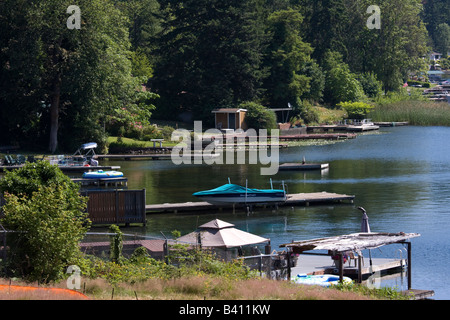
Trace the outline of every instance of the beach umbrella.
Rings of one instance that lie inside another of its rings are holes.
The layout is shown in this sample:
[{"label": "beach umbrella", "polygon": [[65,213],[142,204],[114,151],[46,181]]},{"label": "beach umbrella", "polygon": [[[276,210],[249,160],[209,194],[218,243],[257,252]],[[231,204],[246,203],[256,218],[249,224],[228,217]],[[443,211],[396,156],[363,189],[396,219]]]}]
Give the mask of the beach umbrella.
[{"label": "beach umbrella", "polygon": [[234,228],[233,224],[217,219],[215,219],[198,227],[198,229],[177,239],[179,241],[195,245],[200,243],[203,247],[230,248],[267,242],[271,240]]}]

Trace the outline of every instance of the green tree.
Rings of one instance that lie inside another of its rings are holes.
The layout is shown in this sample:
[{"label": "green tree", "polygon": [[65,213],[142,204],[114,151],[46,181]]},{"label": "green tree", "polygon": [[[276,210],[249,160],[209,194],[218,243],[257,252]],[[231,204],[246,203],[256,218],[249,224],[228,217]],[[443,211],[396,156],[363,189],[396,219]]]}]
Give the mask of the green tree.
[{"label": "green tree", "polygon": [[375,74],[371,72],[370,72],[358,75],[358,79],[361,84],[364,91],[364,92],[368,97],[373,98],[377,97],[378,95],[382,93],[382,84],[377,78]]},{"label": "green tree", "polygon": [[446,23],[442,23],[437,26],[436,33],[435,47],[438,52],[442,53],[443,57],[447,59],[447,56],[450,51],[450,26]]},{"label": "green tree", "polygon": [[444,23],[450,26],[450,2],[447,0],[434,0],[430,1],[423,1],[423,10],[421,13],[421,17],[422,17],[434,45],[438,43],[439,39],[439,35],[437,35],[438,26]]},{"label": "green tree", "polygon": [[263,31],[264,27],[258,11],[262,1],[256,0],[233,1],[229,0],[165,0],[161,10],[167,14],[163,32],[159,40],[158,63],[155,67],[152,87],[161,97],[157,110],[159,116],[172,118],[183,112],[191,112],[196,119],[211,119],[211,110],[217,107],[235,105],[243,101],[254,100],[260,93],[261,81],[266,71],[261,68],[262,50],[264,36]]},{"label": "green tree", "polygon": [[274,129],[277,127],[276,116],[274,112],[259,104],[254,102],[245,102],[241,104],[240,103],[239,107],[247,110],[245,121],[248,127],[256,130],[263,129]]},{"label": "green tree", "polygon": [[[131,77],[130,46],[125,16],[111,4],[109,0],[80,0],[77,4],[81,11],[81,29],[69,29],[65,24],[70,15],[66,10],[73,4],[70,0],[20,1],[5,0],[0,3],[2,16],[1,22],[5,32],[1,36],[2,65],[1,82],[5,85],[0,104],[2,128],[13,130],[14,138],[22,143],[27,144],[27,137],[31,138],[31,144],[48,140],[48,148],[52,153],[59,149],[73,149],[82,142],[94,140],[101,145],[106,141],[104,126],[108,114],[119,105],[134,104],[136,80]],[[20,120],[25,113],[28,124]],[[3,120],[7,114],[10,120]]]},{"label": "green tree", "polygon": [[85,209],[87,200],[79,194],[79,186],[74,183],[55,166],[51,165],[47,162],[42,161],[37,163],[28,163],[22,168],[6,173],[5,177],[0,181],[0,189],[7,203],[2,207],[4,215],[0,222],[6,229],[17,232],[7,241],[12,241],[11,248],[15,248],[8,255],[8,266],[13,275],[23,277],[27,280],[46,282],[61,279],[67,267],[75,263],[80,256],[79,243],[90,225]]},{"label": "green tree", "polygon": [[342,56],[336,52],[329,51],[325,54],[324,61],[324,69],[326,73],[324,97],[325,101],[333,105],[338,104],[336,103],[347,101],[354,102],[364,97],[364,92],[362,87],[355,74],[351,72],[349,66],[342,61]]},{"label": "green tree", "polygon": [[310,60],[312,49],[310,45],[302,41],[300,34],[303,19],[298,10],[292,9],[287,9],[274,12],[267,19],[270,42],[268,48],[267,61],[266,63],[269,69],[269,75],[265,81],[264,89],[266,89],[268,100],[268,104],[275,107],[286,107],[288,103],[298,106],[301,102],[300,97],[310,89],[310,78],[302,72]]}]

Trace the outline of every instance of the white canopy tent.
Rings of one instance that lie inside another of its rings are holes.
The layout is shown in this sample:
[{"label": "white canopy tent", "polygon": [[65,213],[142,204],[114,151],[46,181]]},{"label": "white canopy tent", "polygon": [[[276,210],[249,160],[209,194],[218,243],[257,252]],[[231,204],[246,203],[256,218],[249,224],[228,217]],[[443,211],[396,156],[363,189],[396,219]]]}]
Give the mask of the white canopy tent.
[{"label": "white canopy tent", "polygon": [[271,240],[234,228],[234,225],[218,219],[216,219],[202,225],[195,231],[181,237],[176,240],[194,245],[201,245],[202,247],[219,248],[231,248],[268,242]]}]

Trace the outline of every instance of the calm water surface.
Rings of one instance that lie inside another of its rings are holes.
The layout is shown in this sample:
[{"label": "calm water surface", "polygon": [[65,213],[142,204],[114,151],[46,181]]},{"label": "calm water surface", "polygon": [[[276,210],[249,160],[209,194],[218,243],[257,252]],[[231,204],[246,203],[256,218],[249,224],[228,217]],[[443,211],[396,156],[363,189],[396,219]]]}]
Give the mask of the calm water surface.
[{"label": "calm water surface", "polygon": [[[179,230],[183,235],[192,231],[199,225],[216,218],[235,224],[237,228],[271,239],[272,248],[277,249],[280,244],[296,240],[309,239],[358,232],[360,228],[361,212],[356,207],[361,206],[367,210],[372,231],[381,232],[414,232],[422,235],[412,240],[412,288],[435,290],[434,299],[450,299],[450,280],[448,273],[450,258],[450,213],[450,127],[397,127],[393,128],[383,128],[376,132],[361,134],[355,139],[328,144],[291,147],[280,151],[280,162],[300,161],[304,156],[308,162],[328,162],[331,168],[322,172],[280,172],[272,177],[275,188],[285,180],[290,193],[324,191],[356,195],[354,204],[285,208],[277,210],[257,210],[251,214],[239,211],[235,213],[205,212],[186,214],[167,214],[149,215],[147,228],[131,228],[130,232],[138,232],[160,237],[162,232],[169,236],[172,230]],[[250,187],[269,188],[269,176],[261,176],[259,165],[175,165],[170,161],[141,161],[109,161],[108,164],[119,165],[129,180],[128,189],[147,188],[147,204],[154,203],[197,201],[191,194],[196,191],[213,188],[225,183],[229,177],[233,183],[245,185],[246,178]],[[372,256],[405,257],[405,251],[401,252],[402,245],[393,245],[370,251]],[[406,289],[405,279],[401,277],[390,281],[389,285]]]}]

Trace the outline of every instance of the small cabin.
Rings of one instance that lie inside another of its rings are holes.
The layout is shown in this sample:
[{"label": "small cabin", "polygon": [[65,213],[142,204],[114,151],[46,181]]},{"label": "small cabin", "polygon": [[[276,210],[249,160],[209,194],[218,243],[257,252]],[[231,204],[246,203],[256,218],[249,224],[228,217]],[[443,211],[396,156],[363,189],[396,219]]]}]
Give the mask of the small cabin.
[{"label": "small cabin", "polygon": [[231,129],[235,130],[239,129],[246,130],[247,126],[245,122],[245,118],[247,110],[246,109],[230,108],[221,108],[211,111],[215,116],[215,127],[220,130],[227,129]]}]

